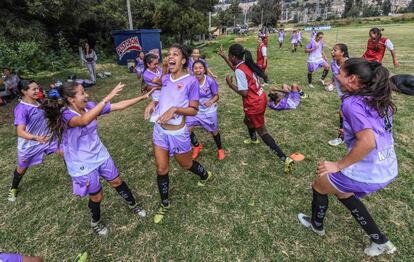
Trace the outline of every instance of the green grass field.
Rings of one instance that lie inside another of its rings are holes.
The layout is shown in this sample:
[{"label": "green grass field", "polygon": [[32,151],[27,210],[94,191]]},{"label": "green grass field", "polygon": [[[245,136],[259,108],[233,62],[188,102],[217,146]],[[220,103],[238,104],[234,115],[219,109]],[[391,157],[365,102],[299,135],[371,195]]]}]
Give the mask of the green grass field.
[{"label": "green grass field", "polygon": [[[241,99],[225,85],[225,75],[231,71],[215,53],[221,42],[226,48],[237,40],[255,53],[256,45],[254,36],[241,39],[230,37],[224,38],[203,50],[212,69],[216,74],[221,88],[219,106],[220,129],[227,158],[221,162],[216,161],[216,148],[209,134],[199,129],[195,130],[204,147],[198,160],[218,176],[212,185],[201,189],[196,186],[197,177],[180,169],[174,160],[170,162],[170,195],[174,209],[161,225],[154,225],[152,218],[159,202],[152,148],[152,125],[142,119],[145,102],[129,109],[99,118],[99,135],[115,161],[122,176],[150,214],[146,219],[139,219],[132,215],[117,193],[104,183],[105,198],[102,204],[102,216],[110,231],[107,237],[96,236],[90,228],[87,198],[80,199],[71,194],[71,182],[62,160],[56,156],[47,157],[42,165],[29,169],[20,186],[20,194],[15,205],[6,200],[12,173],[16,164],[16,137],[12,122],[12,104],[1,108],[0,145],[1,150],[0,167],[0,251],[19,252],[30,255],[41,255],[48,261],[69,261],[82,251],[90,253],[90,261],[262,261],[356,261],[367,260],[362,249],[369,243],[369,239],[344,207],[332,196],[326,220],[327,236],[320,237],[304,229],[295,218],[299,212],[310,213],[311,191],[309,184],[315,176],[317,162],[323,160],[339,160],[346,152],[345,147],[331,148],[326,141],[336,136],[338,101],[336,92],[327,93],[318,84],[314,90],[305,89],[311,98],[303,101],[298,110],[278,112],[267,109],[267,128],[287,153],[301,151],[307,158],[297,165],[292,175],[282,174],[282,163],[263,145],[247,146],[242,143],[248,132],[242,122],[243,116]],[[413,148],[412,108],[414,97],[396,94],[394,99],[399,109],[394,119],[394,135],[400,170],[399,177],[385,189],[368,197],[363,200],[372,213],[378,224],[399,249],[394,256],[385,255],[373,261],[412,261],[414,257],[414,237]],[[269,41],[269,61],[268,72],[273,85],[296,82],[302,85],[306,83],[306,57],[302,50],[294,54],[290,53],[287,38],[282,50],[278,50],[276,35],[271,35]],[[401,65],[400,69],[394,69],[388,51],[384,63],[394,73],[414,73],[414,24],[385,25],[385,35],[394,42]],[[134,74],[126,73],[126,68],[113,65],[105,66],[114,73],[112,78],[98,81],[98,85],[90,90],[91,100],[100,100],[120,80],[128,85],[118,100],[133,97],[139,93],[139,85]],[[336,40],[348,44],[352,56],[360,56],[365,50],[369,26],[354,26],[326,32],[327,55]],[[36,77],[42,83],[67,76],[71,69],[56,75],[40,74]],[[86,77],[86,69],[74,69],[79,76]],[[310,34],[305,33],[305,44]],[[320,71],[313,78],[319,79]]]}]

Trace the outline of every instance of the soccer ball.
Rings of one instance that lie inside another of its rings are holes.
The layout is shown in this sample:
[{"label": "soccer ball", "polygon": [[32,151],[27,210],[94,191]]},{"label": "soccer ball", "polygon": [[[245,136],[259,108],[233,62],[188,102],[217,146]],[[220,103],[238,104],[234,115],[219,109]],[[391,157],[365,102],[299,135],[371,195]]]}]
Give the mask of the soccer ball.
[{"label": "soccer ball", "polygon": [[333,91],[334,89],[334,88],[333,84],[328,84],[330,85],[325,86],[325,90],[329,92]]}]

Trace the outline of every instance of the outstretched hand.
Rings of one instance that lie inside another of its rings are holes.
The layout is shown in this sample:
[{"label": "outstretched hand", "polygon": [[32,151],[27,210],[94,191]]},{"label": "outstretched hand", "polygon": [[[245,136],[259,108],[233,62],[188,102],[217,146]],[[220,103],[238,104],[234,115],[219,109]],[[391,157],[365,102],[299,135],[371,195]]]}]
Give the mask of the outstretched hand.
[{"label": "outstretched hand", "polygon": [[225,57],[225,53],[224,50],[223,45],[220,45],[220,47],[218,51],[218,55],[219,55],[223,57]]},{"label": "outstretched hand", "polygon": [[105,97],[105,100],[108,102],[114,98],[115,96],[119,95],[119,94],[123,89],[125,85],[120,82],[119,82],[115,88]]}]

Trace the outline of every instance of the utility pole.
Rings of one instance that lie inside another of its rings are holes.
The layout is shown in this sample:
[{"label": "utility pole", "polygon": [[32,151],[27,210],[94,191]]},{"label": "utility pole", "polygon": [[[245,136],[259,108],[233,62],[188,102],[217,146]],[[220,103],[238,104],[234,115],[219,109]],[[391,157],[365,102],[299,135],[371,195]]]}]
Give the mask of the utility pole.
[{"label": "utility pole", "polygon": [[209,24],[208,31],[211,31],[211,17],[212,15],[210,11],[209,14],[209,21],[208,19]]},{"label": "utility pole", "polygon": [[133,30],[132,16],[131,13],[130,0],[126,0],[127,8],[128,17],[129,25],[129,29],[132,30]]},{"label": "utility pole", "polygon": [[262,7],[261,12],[261,28],[263,28],[263,13],[264,11]]}]

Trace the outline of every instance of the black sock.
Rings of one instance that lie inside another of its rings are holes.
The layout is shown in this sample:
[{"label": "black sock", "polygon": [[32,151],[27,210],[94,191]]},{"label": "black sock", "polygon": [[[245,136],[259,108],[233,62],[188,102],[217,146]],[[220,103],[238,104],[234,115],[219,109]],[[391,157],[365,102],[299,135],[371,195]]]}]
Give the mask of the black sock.
[{"label": "black sock", "polygon": [[329,70],[324,70],[322,74],[321,79],[324,80],[328,74],[329,72]]},{"label": "black sock", "polygon": [[15,170],[13,176],[12,180],[12,184],[11,189],[17,189],[20,182],[23,176],[24,175],[22,175]]},{"label": "black sock", "polygon": [[282,46],[282,43],[279,43],[279,48],[283,47]]},{"label": "black sock", "polygon": [[257,140],[256,129],[254,128],[248,128],[248,132],[249,132],[250,139],[254,141]]},{"label": "black sock", "polygon": [[213,135],[213,138],[215,142],[218,149],[222,149],[222,146],[220,133],[217,133],[217,135]]},{"label": "black sock", "polygon": [[193,159],[191,168],[188,170],[195,174],[199,176],[201,180],[206,180],[208,176],[208,173],[201,164],[200,164],[196,161],[194,160]]},{"label": "black sock", "polygon": [[261,136],[262,139],[267,146],[270,147],[271,150],[278,155],[278,156],[283,162],[286,158],[286,156],[281,149],[277,144],[273,138],[268,134],[263,134],[265,135]]},{"label": "black sock", "polygon": [[[339,128],[342,129],[343,129],[343,119],[342,114],[343,113],[339,112]],[[339,134],[338,137],[343,139],[343,134]]]},{"label": "black sock", "polygon": [[165,175],[157,175],[157,182],[161,199],[161,201],[162,205],[167,206],[169,205],[168,193],[169,189],[169,178],[168,173]]},{"label": "black sock", "polygon": [[101,202],[95,202],[90,199],[89,198],[88,206],[90,210],[93,223],[94,222],[98,222],[100,219],[100,206]]},{"label": "black sock", "polygon": [[308,83],[311,84],[312,84],[312,73],[308,73]]},{"label": "black sock", "polygon": [[323,229],[323,221],[326,214],[326,212],[328,208],[328,195],[321,194],[316,191],[316,190],[312,188],[313,192],[312,209],[312,215],[311,222],[313,226],[317,229]]},{"label": "black sock", "polygon": [[193,133],[195,132],[191,132],[190,135],[191,142],[194,147],[200,146],[199,145],[199,143],[195,134]]},{"label": "black sock", "polygon": [[136,203],[134,196],[132,194],[130,189],[127,184],[123,181],[119,186],[114,189],[118,192],[118,193],[130,206],[134,206]]},{"label": "black sock", "polygon": [[388,240],[384,234],[382,234],[377,225],[363,203],[357,198],[354,195],[349,198],[345,199],[338,199],[348,208],[346,209],[350,210],[352,215],[355,219],[361,226],[365,232],[369,235],[372,241],[378,244],[385,244]]}]

